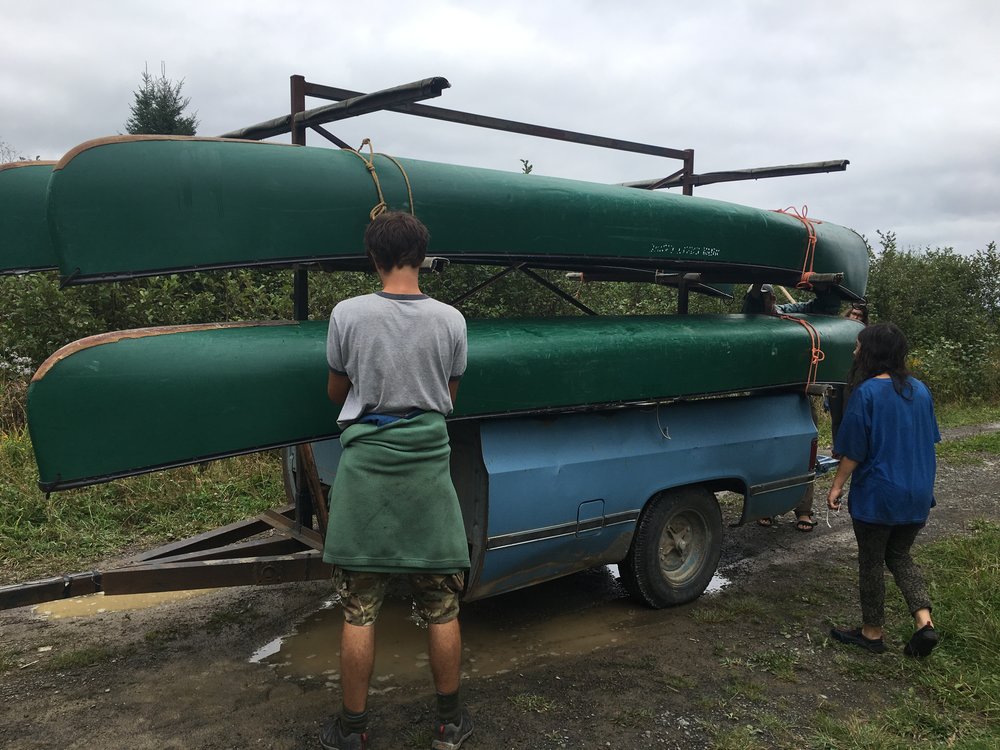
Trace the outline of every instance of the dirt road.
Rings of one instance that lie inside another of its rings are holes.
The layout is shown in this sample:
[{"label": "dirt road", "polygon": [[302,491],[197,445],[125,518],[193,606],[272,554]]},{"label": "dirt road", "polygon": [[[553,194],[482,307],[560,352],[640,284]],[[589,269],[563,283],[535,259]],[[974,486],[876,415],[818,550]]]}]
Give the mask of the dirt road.
[{"label": "dirt road", "polygon": [[[821,512],[813,534],[797,533],[787,516],[771,529],[750,526],[727,529],[721,572],[729,584],[691,605],[657,613],[632,606],[607,568],[467,606],[466,697],[477,723],[468,748],[693,748],[725,746],[739,736],[753,737],[763,746],[809,736],[819,714],[846,715],[863,705],[881,704],[895,688],[869,669],[871,656],[827,643],[829,623],[854,623],[857,618],[853,538],[847,514],[831,517],[829,528]],[[0,748],[166,749],[171,748],[315,748],[319,723],[332,711],[336,694],[336,611],[322,609],[329,585],[317,583],[217,591],[152,607],[80,617],[46,618],[28,607],[0,615]],[[402,617],[383,639],[372,700],[375,748],[428,748],[432,695],[423,655],[406,651],[423,636]],[[993,465],[940,468],[936,508],[921,542],[963,532],[973,519],[998,516],[1000,483]],[[298,629],[279,653],[262,657],[261,647]],[[901,606],[895,606],[889,630],[905,621]],[[893,651],[882,659],[900,658],[898,637],[889,637]],[[947,638],[947,612],[938,612],[938,625]],[[727,522],[736,519],[736,507],[726,504]]]}]

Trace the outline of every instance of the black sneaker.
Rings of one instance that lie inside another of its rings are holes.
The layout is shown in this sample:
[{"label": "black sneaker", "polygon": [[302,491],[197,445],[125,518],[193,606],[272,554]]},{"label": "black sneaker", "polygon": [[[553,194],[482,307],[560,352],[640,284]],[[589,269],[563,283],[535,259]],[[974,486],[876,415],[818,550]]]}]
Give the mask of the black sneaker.
[{"label": "black sneaker", "polygon": [[928,656],[938,643],[940,637],[932,625],[928,624],[914,633],[908,643],[904,646],[903,651],[905,655],[918,658],[922,658]]},{"label": "black sneaker", "polygon": [[886,648],[882,638],[874,639],[870,639],[864,636],[860,628],[849,630],[837,628],[833,628],[830,632],[831,636],[836,640],[843,643],[856,645],[874,653],[879,654],[885,652]]},{"label": "black sneaker", "polygon": [[464,742],[473,732],[473,723],[467,712],[463,709],[458,724],[446,723],[439,723],[435,729],[434,738],[431,744],[431,750],[458,750]]},{"label": "black sneaker", "polygon": [[367,732],[357,733],[346,733],[342,728],[338,717],[331,717],[324,722],[320,732],[320,743],[324,750],[369,750],[370,746]]}]

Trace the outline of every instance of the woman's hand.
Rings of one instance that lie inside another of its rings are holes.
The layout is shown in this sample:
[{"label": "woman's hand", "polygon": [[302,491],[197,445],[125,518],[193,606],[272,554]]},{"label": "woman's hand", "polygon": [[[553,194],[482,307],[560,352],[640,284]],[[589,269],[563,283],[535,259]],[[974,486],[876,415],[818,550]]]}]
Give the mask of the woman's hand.
[{"label": "woman's hand", "polygon": [[843,494],[843,487],[832,486],[828,494],[827,505],[832,510],[840,510],[841,506],[841,498]]}]

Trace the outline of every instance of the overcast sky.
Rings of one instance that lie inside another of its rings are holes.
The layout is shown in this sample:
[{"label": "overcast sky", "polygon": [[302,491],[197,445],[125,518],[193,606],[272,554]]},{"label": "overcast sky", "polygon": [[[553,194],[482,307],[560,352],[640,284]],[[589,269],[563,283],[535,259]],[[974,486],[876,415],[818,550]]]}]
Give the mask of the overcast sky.
[{"label": "overcast sky", "polygon": [[[122,132],[143,68],[181,80],[200,121],[199,135],[214,135],[288,112],[290,74],[303,74],[308,81],[369,92],[433,76],[445,76],[453,86],[427,104],[676,148],[694,148],[697,172],[841,159],[852,162],[846,172],[701,187],[695,194],[767,208],[808,205],[809,215],[854,228],[875,242],[876,230],[895,231],[901,248],[945,247],[971,253],[1000,238],[1000,84],[998,80],[1000,4],[989,0],[901,0],[649,2],[546,1],[384,1],[379,3],[175,0],[165,2],[7,0],[2,3],[3,41],[0,47],[0,138],[24,156],[56,159],[82,140]],[[536,173],[608,183],[665,176],[680,167],[672,161],[384,113],[327,126],[353,145],[370,136],[379,151],[401,156],[516,171],[529,158]],[[314,134],[310,145],[327,145]]]}]

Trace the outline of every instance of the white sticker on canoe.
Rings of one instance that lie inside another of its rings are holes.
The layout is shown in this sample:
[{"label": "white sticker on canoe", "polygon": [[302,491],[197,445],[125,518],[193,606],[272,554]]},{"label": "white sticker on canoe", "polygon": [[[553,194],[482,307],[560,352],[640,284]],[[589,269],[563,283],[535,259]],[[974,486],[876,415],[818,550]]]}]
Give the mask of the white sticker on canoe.
[{"label": "white sticker on canoe", "polygon": [[660,254],[675,257],[697,257],[712,258],[719,257],[721,253],[719,248],[704,246],[677,246],[667,243],[651,244],[650,253],[654,255]]}]

